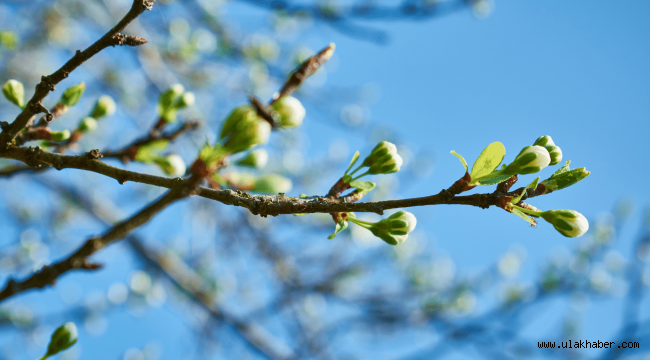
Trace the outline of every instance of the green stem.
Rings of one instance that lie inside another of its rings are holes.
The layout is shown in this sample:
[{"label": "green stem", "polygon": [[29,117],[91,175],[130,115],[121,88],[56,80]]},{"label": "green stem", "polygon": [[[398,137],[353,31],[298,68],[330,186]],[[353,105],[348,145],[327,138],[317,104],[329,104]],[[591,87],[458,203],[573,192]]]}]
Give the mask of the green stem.
[{"label": "green stem", "polygon": [[353,172],[349,174],[351,178],[352,174],[353,175],[363,167],[363,163],[357,167]]},{"label": "green stem", "polygon": [[354,218],[349,217],[348,220],[349,221],[357,225],[365,228],[368,229],[374,225],[374,223],[369,222],[361,220]]},{"label": "green stem", "polygon": [[538,218],[541,217],[543,212],[539,212],[527,209],[513,204],[513,208],[516,208],[524,213]]},{"label": "green stem", "polygon": [[369,171],[369,170],[364,173],[360,175],[355,178],[354,178],[350,181],[354,181],[357,180],[362,177],[366,175],[368,175]]}]

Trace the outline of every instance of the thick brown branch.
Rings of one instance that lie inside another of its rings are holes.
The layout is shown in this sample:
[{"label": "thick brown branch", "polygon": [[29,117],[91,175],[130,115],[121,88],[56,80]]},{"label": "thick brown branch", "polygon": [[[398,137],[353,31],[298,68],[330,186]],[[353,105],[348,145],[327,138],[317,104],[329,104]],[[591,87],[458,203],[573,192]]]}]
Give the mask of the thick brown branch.
[{"label": "thick brown branch", "polygon": [[[341,200],[322,197],[298,198],[281,195],[270,196],[252,195],[240,191],[226,190],[215,190],[197,186],[193,194],[231,205],[245,207],[254,214],[258,214],[262,216],[274,216],[282,214],[305,213],[362,212],[371,212],[382,214],[386,209],[445,204],[468,205],[486,208],[502,204],[505,198],[515,196],[521,192],[523,187],[505,194],[478,194],[463,196],[453,196],[446,189],[435,195],[408,199],[361,203],[348,203]],[[99,173],[115,179],[122,183],[131,181],[169,188],[175,188],[182,180],[178,178],[169,178],[135,172],[118,168],[104,163],[98,160],[101,154],[95,150],[83,156],[77,156],[53,153],[35,147],[25,148],[13,147],[5,150],[0,150],[0,157],[11,158],[22,161],[31,166],[52,166],[57,169],[74,168]],[[522,200],[542,194],[535,189],[529,189]]]},{"label": "thick brown branch", "polygon": [[167,206],[176,200],[188,195],[183,186],[171,191],[139,212],[131,218],[116,225],[100,237],[92,238],[88,240],[76,251],[65,259],[51,265],[46,266],[26,279],[17,282],[13,279],[9,279],[4,289],[0,291],[0,302],[16,294],[35,288],[42,288],[48,285],[53,285],[59,276],[69,271],[78,269],[91,270],[98,269],[97,265],[88,262],[88,257],[112,242],[122,239],[132,230],[145,223]]},{"label": "thick brown branch", "polygon": [[64,79],[68,77],[70,73],[86,61],[105,48],[109,46],[119,45],[120,43],[118,38],[122,30],[131,22],[146,10],[151,9],[154,0],[134,0],[133,4],[129,12],[124,16],[120,22],[97,41],[89,47],[83,51],[78,50],[75,54],[68,62],[55,72],[48,76],[43,76],[40,83],[36,85],[35,93],[26,105],[23,111],[18,116],[13,123],[0,134],[0,147],[6,147],[16,137],[18,133],[28,125],[34,115],[43,112],[47,114],[50,121],[52,116],[49,111],[40,103],[50,92],[54,90],[56,85]]}]

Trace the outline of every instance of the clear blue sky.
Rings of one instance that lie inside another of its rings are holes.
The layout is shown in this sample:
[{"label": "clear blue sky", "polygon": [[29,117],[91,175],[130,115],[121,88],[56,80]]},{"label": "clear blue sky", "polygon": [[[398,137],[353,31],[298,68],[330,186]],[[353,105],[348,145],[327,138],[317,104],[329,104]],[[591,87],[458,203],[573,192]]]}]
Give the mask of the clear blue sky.
[{"label": "clear blue sky", "polygon": [[[381,124],[394,129],[393,139],[415,153],[434,153],[434,170],[426,177],[402,182],[395,198],[431,195],[447,187],[463,174],[460,162],[448,152],[455,149],[471,163],[488,143],[501,140],[507,150],[505,161],[509,163],[523,146],[530,145],[539,135],[551,135],[573,167],[586,167],[593,174],[577,186],[530,201],[541,209],[575,209],[592,221],[612,209],[619,198],[633,198],[639,210],[650,203],[650,194],[641,187],[649,177],[647,140],[650,128],[650,1],[514,1],[500,0],[490,17],[478,21],[467,11],[428,21],[370,22],[366,25],[387,31],[391,40],[385,47],[351,38],[321,23],[301,41],[314,49],[336,42],[335,69],[328,74],[327,84],[337,86],[372,84],[380,96],[368,108],[370,119],[349,136],[341,135],[340,127],[328,125],[326,116],[305,122],[304,131],[310,138],[305,160],[326,152],[333,138],[348,141],[350,155],[357,149],[367,153],[377,142],[372,133]],[[411,209],[418,219],[418,230],[439,253],[449,255],[462,273],[483,269],[515,244],[525,248],[528,258],[519,280],[535,280],[542,260],[558,247],[575,248],[581,240],[561,237],[549,224],[543,223],[533,229],[515,216],[495,208],[485,210],[454,205]],[[146,312],[143,318],[134,318],[125,313],[111,315],[105,335],[94,337],[82,330],[81,358],[114,359],[127,347],[140,347],[153,339],[164,346],[162,359],[176,359],[194,343],[179,308],[172,305]],[[96,256],[109,267],[95,275],[73,274],[61,280],[60,285],[80,283],[84,289],[102,290],[118,279],[126,279],[132,259],[117,245]],[[605,301],[589,304],[582,337],[610,341],[621,312],[620,302]],[[235,2],[231,13],[248,21],[265,21],[265,11]],[[61,306],[57,288],[20,297],[28,304],[53,298],[52,313]],[[547,331],[559,328],[559,318],[549,316],[549,322],[533,324],[529,332],[560,336]],[[638,228],[623,233],[615,248],[629,258],[632,237]],[[566,307],[551,304],[539,311],[566,311]],[[548,169],[540,174],[545,179],[555,170]],[[535,176],[521,177],[523,186]],[[159,221],[171,218],[167,212]],[[147,17],[161,16],[151,11]]]}]

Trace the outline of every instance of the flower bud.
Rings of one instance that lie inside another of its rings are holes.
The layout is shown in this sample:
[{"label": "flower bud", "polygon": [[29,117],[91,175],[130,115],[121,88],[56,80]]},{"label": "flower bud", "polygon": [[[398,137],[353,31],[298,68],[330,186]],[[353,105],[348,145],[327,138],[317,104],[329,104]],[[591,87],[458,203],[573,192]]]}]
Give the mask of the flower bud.
[{"label": "flower bud", "polygon": [[66,106],[74,106],[78,102],[85,90],[86,86],[84,82],[80,82],[82,83],[76,85],[69,88],[63,93],[59,102]]},{"label": "flower bud", "polygon": [[543,181],[541,183],[544,187],[543,193],[545,194],[554,191],[560,190],[575,184],[590,175],[590,172],[583,167],[567,171],[562,173],[558,175],[554,175],[550,178]]},{"label": "flower bud", "polygon": [[271,174],[260,177],[256,180],[252,190],[256,192],[268,194],[272,194],[285,193],[291,190],[292,186],[292,181],[289,179],[275,174]]},{"label": "flower bud", "polygon": [[558,232],[567,237],[579,237],[586,233],[589,228],[589,224],[586,218],[578,212],[573,210],[550,210],[541,214],[541,217],[553,225]]},{"label": "flower bud", "polygon": [[529,174],[538,172],[549,165],[551,161],[550,155],[547,149],[538,145],[526,146],[517,156],[514,161],[503,170],[503,173],[512,175],[519,174]]},{"label": "flower bud", "polygon": [[99,119],[106,116],[110,116],[114,114],[116,110],[116,105],[113,99],[109,95],[104,95],[99,98],[96,103],[92,111],[91,112],[90,117],[95,119]]},{"label": "flower bud", "polygon": [[555,165],[562,161],[562,152],[560,148],[560,147],[553,145],[547,145],[545,147],[549,153],[551,160],[550,164],[548,165]]},{"label": "flower bud", "polygon": [[237,162],[238,165],[243,166],[257,168],[262,168],[267,164],[268,160],[268,154],[266,150],[262,149],[258,149],[252,151],[245,157]]},{"label": "flower bud", "polygon": [[72,322],[67,322],[55,330],[51,337],[47,352],[44,358],[54,355],[69,348],[76,343],[78,335],[77,326]]},{"label": "flower bud", "polygon": [[245,190],[250,190],[255,186],[256,178],[254,175],[247,173],[229,173],[224,176],[227,180],[233,187]]},{"label": "flower bud", "polygon": [[546,135],[548,136],[542,136],[537,139],[534,143],[533,145],[538,145],[544,147],[550,146],[554,146],[555,145],[551,137],[551,136]]},{"label": "flower bud", "polygon": [[187,168],[185,163],[181,157],[175,154],[171,154],[164,157],[158,157],[153,161],[162,169],[164,173],[170,176],[177,177],[184,175],[186,172]]},{"label": "flower bud", "polygon": [[396,245],[407,239],[409,233],[415,228],[417,221],[414,215],[409,212],[403,211],[399,211],[385,219],[382,220],[374,224],[370,227],[371,232],[376,236],[380,238],[389,244]]},{"label": "flower bud", "polygon": [[178,100],[175,106],[179,109],[191,106],[195,103],[195,97],[193,93],[191,92],[185,92]]},{"label": "flower bud", "polygon": [[16,80],[12,79],[5,82],[2,88],[2,91],[7,100],[8,100],[21,108],[25,107],[24,106],[24,87],[22,83]]},{"label": "flower bud", "polygon": [[363,162],[362,166],[369,166],[368,174],[386,174],[398,172],[403,162],[402,158],[397,153],[396,145],[386,141],[382,141],[374,148],[369,156]]},{"label": "flower bud", "polygon": [[84,133],[94,131],[97,127],[97,122],[94,118],[90,117],[84,117],[80,122],[77,128],[78,131]]},{"label": "flower bud", "polygon": [[6,31],[0,31],[0,46],[3,46],[7,48],[14,48],[17,46],[18,42],[18,38],[15,32],[4,30]]},{"label": "flower bud", "polygon": [[273,103],[271,106],[278,116],[277,120],[279,128],[291,128],[300,126],[306,114],[306,111],[300,101],[294,97],[290,96],[284,96]]},{"label": "flower bud", "polygon": [[267,141],[271,132],[271,124],[258,116],[256,111],[252,106],[244,105],[235,109],[229,116],[224,123],[222,127],[220,138],[223,142],[223,148],[230,153],[236,153],[250,149]]},{"label": "flower bud", "polygon": [[70,138],[71,134],[69,130],[63,130],[61,131],[53,132],[51,133],[51,137],[52,141],[60,142],[63,141],[67,140]]},{"label": "flower bud", "polygon": [[164,109],[168,109],[179,100],[184,91],[184,87],[180,84],[174,84],[159,96],[159,105]]}]

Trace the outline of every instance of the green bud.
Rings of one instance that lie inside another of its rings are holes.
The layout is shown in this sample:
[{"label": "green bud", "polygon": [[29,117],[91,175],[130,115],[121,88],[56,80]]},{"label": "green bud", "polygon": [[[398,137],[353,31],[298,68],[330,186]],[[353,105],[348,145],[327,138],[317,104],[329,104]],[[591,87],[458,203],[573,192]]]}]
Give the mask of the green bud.
[{"label": "green bud", "polygon": [[292,181],[289,179],[275,174],[271,174],[260,177],[256,180],[252,190],[256,192],[268,194],[272,194],[285,193],[291,190],[292,186]]},{"label": "green bud", "polygon": [[551,136],[546,135],[548,136],[542,136],[537,139],[534,143],[533,145],[538,145],[544,147],[550,146],[554,146],[555,145],[551,137]]},{"label": "green bud", "polygon": [[97,122],[94,118],[90,117],[84,117],[80,122],[77,128],[77,130],[83,133],[94,131],[97,127]]},{"label": "green bud", "polygon": [[245,157],[237,162],[237,165],[256,168],[262,168],[267,164],[268,160],[268,154],[266,150],[262,149],[258,149],[252,151]]},{"label": "green bud", "polygon": [[60,142],[63,141],[67,140],[70,138],[71,134],[69,130],[63,130],[61,131],[53,132],[51,133],[51,137],[52,141]]},{"label": "green bud", "polygon": [[99,98],[95,104],[94,108],[91,112],[90,117],[95,119],[99,119],[106,116],[110,116],[114,114],[116,110],[116,105],[113,99],[109,95],[104,95]]},{"label": "green bud", "polygon": [[2,87],[2,91],[7,100],[8,100],[21,108],[25,107],[24,106],[24,87],[22,83],[13,79],[9,79],[11,80],[6,81]]},{"label": "green bud", "polygon": [[184,87],[180,84],[174,84],[159,96],[159,106],[164,109],[167,109],[173,106],[180,98],[184,91]]},{"label": "green bud", "polygon": [[299,100],[291,96],[284,96],[272,104],[271,107],[278,116],[277,120],[279,128],[288,128],[297,127],[301,125],[306,113],[305,109]]},{"label": "green bud", "polygon": [[229,173],[224,176],[231,184],[233,186],[237,188],[248,190],[252,189],[255,186],[256,178],[254,175],[247,173]]},{"label": "green bud", "polygon": [[366,158],[362,164],[362,166],[369,166],[368,174],[386,174],[398,172],[403,162],[402,158],[397,153],[396,145],[386,141],[382,141],[373,149],[370,155]]},{"label": "green bud", "polygon": [[550,210],[541,214],[541,217],[553,225],[558,232],[567,237],[578,237],[584,235],[589,228],[589,224],[586,218],[578,212],[573,210]]},{"label": "green bud", "polygon": [[402,242],[408,238],[408,234],[416,228],[417,220],[412,213],[404,211],[399,211],[385,219],[382,220],[374,224],[369,228],[372,233],[386,242],[391,245],[396,245]]},{"label": "green bud", "polygon": [[69,348],[76,343],[78,335],[77,326],[72,322],[67,322],[55,330],[51,337],[47,352],[41,359],[44,359],[48,357],[56,354]]},{"label": "green bud", "polygon": [[223,148],[229,153],[236,153],[250,149],[256,146],[267,142],[271,132],[271,124],[258,116],[256,111],[252,106],[244,105],[235,109],[227,118],[222,127],[220,138],[223,142]]},{"label": "green bud", "polygon": [[176,106],[179,109],[191,106],[195,103],[195,97],[193,93],[189,92],[185,92],[177,101]]},{"label": "green bud", "polygon": [[584,167],[567,171],[554,176],[541,182],[544,187],[544,194],[554,191],[560,190],[570,186],[577,183],[585,178],[591,174]]},{"label": "green bud", "polygon": [[531,146],[528,146],[522,149],[513,162],[506,167],[503,171],[506,174],[514,175],[517,174],[529,174],[538,172],[549,165],[551,161],[550,155],[547,149],[538,145]]},{"label": "green bud", "polygon": [[560,147],[553,145],[547,145],[545,147],[549,153],[550,157],[551,157],[551,161],[549,165],[555,165],[562,161],[562,152],[560,148]]},{"label": "green bud", "polygon": [[181,157],[175,154],[171,154],[164,157],[159,157],[153,160],[163,171],[166,174],[170,176],[177,177],[184,175],[186,172],[187,168],[185,163]]},{"label": "green bud", "polygon": [[64,105],[69,106],[74,106],[78,102],[85,90],[86,86],[84,82],[80,82],[82,83],[76,85],[69,88],[63,93],[61,98],[59,102]]},{"label": "green bud", "polygon": [[0,45],[1,45],[7,48],[14,48],[17,46],[18,42],[18,38],[16,34],[14,32],[10,31],[0,31]]}]

